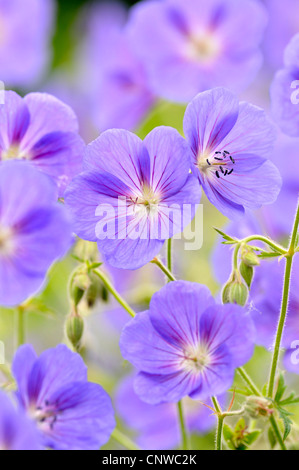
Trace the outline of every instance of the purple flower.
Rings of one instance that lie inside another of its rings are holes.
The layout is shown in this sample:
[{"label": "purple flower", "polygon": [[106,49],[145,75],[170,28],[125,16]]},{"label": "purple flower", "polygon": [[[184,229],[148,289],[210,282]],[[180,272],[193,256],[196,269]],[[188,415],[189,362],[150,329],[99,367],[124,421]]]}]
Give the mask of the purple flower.
[{"label": "purple flower", "polygon": [[72,240],[71,233],[71,226],[65,208],[57,204],[57,190],[55,185],[49,177],[39,172],[28,163],[12,161],[0,164],[0,305],[7,306],[14,306],[21,303],[41,288],[47,271],[53,262],[64,255],[71,245]]},{"label": "purple flower", "polygon": [[86,240],[98,242],[98,246],[106,261],[114,267],[125,269],[136,269],[148,263],[158,254],[165,240],[181,232],[191,222],[200,199],[200,191],[195,177],[190,174],[190,152],[186,143],[176,130],[164,126],[153,130],[143,142],[136,136],[125,130],[108,130],[86,148],[84,163],[85,172],[73,180],[65,195],[66,203],[73,216],[76,235]]},{"label": "purple flower", "polygon": [[108,441],[115,426],[114,414],[110,398],[100,385],[87,382],[87,368],[79,355],[72,352],[64,345],[60,345],[53,349],[47,350],[38,358],[31,345],[26,345],[19,348],[13,362],[13,373],[18,385],[17,397],[21,405],[35,422],[39,430],[44,447],[56,450],[97,450]]},{"label": "purple flower", "polygon": [[263,45],[263,49],[265,53],[265,59],[270,66],[275,69],[281,67],[283,60],[283,53],[285,48],[292,37],[294,35],[299,31],[299,4],[297,0],[284,0],[283,2],[280,0],[263,0],[267,8],[269,16],[269,20],[264,39]]},{"label": "purple flower", "polygon": [[206,287],[195,283],[177,281],[169,284],[153,296],[149,311],[138,314],[124,329],[120,341],[121,352],[124,358],[132,363],[139,372],[135,381],[135,391],[142,400],[150,404],[157,404],[165,402],[176,402],[188,395],[195,399],[203,399],[223,393],[232,385],[235,369],[248,362],[253,353],[254,329],[252,321],[245,310],[235,305],[217,305]]},{"label": "purple flower", "polygon": [[297,34],[291,41],[285,50],[284,61],[285,68],[277,72],[271,87],[272,109],[275,118],[282,131],[286,134],[293,137],[299,137],[299,93],[298,89],[299,85],[299,34]]},{"label": "purple flower", "polygon": [[184,122],[184,131],[193,153],[194,170],[208,198],[222,213],[230,218],[234,218],[244,214],[245,208],[256,209],[265,204],[273,203],[277,198],[281,185],[281,179],[277,169],[267,158],[271,156],[273,149],[275,135],[273,126],[262,109],[244,102],[240,103],[232,93],[222,87],[199,94],[187,107]]},{"label": "purple flower", "polygon": [[50,43],[53,30],[54,10],[54,0],[21,0],[0,0],[0,79],[11,86],[29,86],[36,82],[41,76],[49,62],[50,56]]},{"label": "purple flower", "polygon": [[262,56],[259,50],[259,46],[265,29],[267,17],[265,9],[260,3],[253,0],[245,0],[241,2],[237,0],[167,0],[163,1],[140,2],[132,11],[128,26],[132,46],[147,68],[153,89],[159,96],[174,101],[189,101],[199,92],[220,85],[228,86],[238,90],[245,88],[254,78],[262,63]]},{"label": "purple flower", "polygon": [[39,435],[33,423],[27,418],[23,412],[17,410],[9,398],[0,389],[0,450],[18,451],[41,450],[40,440]]},{"label": "purple flower", "polygon": [[[126,426],[137,432],[138,437],[136,441],[141,448],[146,450],[173,449],[179,445],[181,437],[177,406],[171,403],[165,403],[157,405],[151,405],[144,402],[137,396],[134,390],[134,375],[124,379],[118,388],[116,395],[115,402],[116,409]],[[216,423],[215,417],[209,409],[200,403],[187,397],[183,401],[184,413],[188,429],[190,433],[205,434],[213,430]],[[211,406],[210,399],[206,403]],[[226,400],[222,399],[223,403]]]},{"label": "purple flower", "polygon": [[[78,66],[80,70],[80,85],[84,84],[83,92],[89,105],[95,125],[101,132],[111,128],[124,128],[132,131],[137,128],[153,106],[155,102],[155,97],[149,85],[146,71],[144,65],[135,55],[129,43],[125,27],[127,17],[127,13],[122,5],[114,2],[110,2],[103,5],[96,5],[89,8],[86,27],[87,35],[83,48],[79,56]],[[88,80],[88,91],[85,85]]]},{"label": "purple flower", "polygon": [[44,93],[31,93],[23,99],[14,92],[5,92],[5,104],[0,106],[0,162],[13,159],[30,161],[40,170],[51,176],[56,182],[59,188],[59,195],[63,196],[64,190],[73,177],[81,171],[84,144],[78,133],[78,124],[77,119],[72,109],[54,97]]}]

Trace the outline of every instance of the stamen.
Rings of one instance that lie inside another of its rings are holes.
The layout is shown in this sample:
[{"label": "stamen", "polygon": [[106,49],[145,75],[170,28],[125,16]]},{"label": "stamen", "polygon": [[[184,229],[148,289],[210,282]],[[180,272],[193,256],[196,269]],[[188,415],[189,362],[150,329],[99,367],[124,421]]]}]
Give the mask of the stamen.
[{"label": "stamen", "polygon": [[219,180],[220,176],[219,173],[220,172],[216,171],[216,176]]}]

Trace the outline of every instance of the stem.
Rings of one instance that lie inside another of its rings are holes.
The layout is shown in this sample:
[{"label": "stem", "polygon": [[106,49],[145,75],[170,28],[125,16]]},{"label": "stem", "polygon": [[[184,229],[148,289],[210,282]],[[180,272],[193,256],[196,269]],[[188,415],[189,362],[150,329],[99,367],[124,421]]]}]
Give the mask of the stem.
[{"label": "stem", "polygon": [[137,450],[141,450],[132,440],[120,431],[116,429],[113,432],[111,437],[123,447],[128,450],[136,451]]},{"label": "stem", "polygon": [[276,252],[280,253],[282,255],[286,255],[288,252],[285,248],[278,244],[277,244],[272,240],[266,237],[259,235],[254,235],[243,239],[243,240],[238,241],[240,242],[236,245],[234,252],[233,261],[233,267],[234,269],[238,269],[238,255],[242,244],[247,244],[253,241],[261,241],[266,244],[270,247]]},{"label": "stem", "polygon": [[24,310],[22,306],[18,306],[16,314],[17,318],[17,347],[19,347],[25,343],[25,321]]},{"label": "stem", "polygon": [[128,312],[130,316],[134,318],[137,315],[134,311],[116,290],[108,279],[105,275],[105,274],[100,271],[95,269],[93,272],[100,278],[105,286],[114,297],[121,306]]},{"label": "stem", "polygon": [[182,450],[189,450],[188,434],[184,417],[182,400],[179,402],[178,403],[178,408],[180,427],[181,431],[182,445]]},{"label": "stem", "polygon": [[172,270],[172,239],[169,239],[167,243],[167,267],[169,272],[173,271]]},{"label": "stem", "polygon": [[296,242],[299,224],[299,201],[293,228],[288,252],[286,256],[286,264],[284,280],[283,293],[283,297],[281,306],[280,317],[277,329],[276,338],[269,381],[268,392],[268,396],[273,399],[274,392],[276,375],[279,361],[281,344],[286,320],[289,301],[290,286],[292,269],[293,259],[295,254]]},{"label": "stem", "polygon": [[287,450],[287,448],[284,442],[282,437],[281,436],[280,431],[278,427],[277,423],[274,417],[275,416],[271,416],[270,421],[273,430],[279,443],[282,450]]},{"label": "stem", "polygon": [[160,268],[162,272],[166,275],[169,281],[176,281],[176,279],[171,272],[158,258],[154,258],[151,262],[153,264],[154,264]]},{"label": "stem", "polygon": [[224,417],[219,403],[216,397],[212,397],[212,401],[217,412],[218,423],[216,435],[216,450],[221,452],[222,448],[222,435],[224,423]]}]

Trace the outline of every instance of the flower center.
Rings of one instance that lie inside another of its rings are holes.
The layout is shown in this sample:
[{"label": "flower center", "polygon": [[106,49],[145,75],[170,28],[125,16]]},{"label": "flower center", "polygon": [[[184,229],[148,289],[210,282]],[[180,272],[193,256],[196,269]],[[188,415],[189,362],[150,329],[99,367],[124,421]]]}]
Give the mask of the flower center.
[{"label": "flower center", "polygon": [[158,204],[159,206],[160,199],[159,195],[155,193],[153,189],[144,183],[141,194],[135,198],[132,196],[129,200],[129,205],[133,207],[134,213],[142,212],[146,211],[147,215],[151,215],[157,212]]},{"label": "flower center", "polygon": [[51,405],[48,401],[45,401],[44,406],[39,407],[35,407],[35,405],[34,405],[30,408],[29,412],[32,418],[37,422],[40,427],[45,428],[49,428],[52,430],[57,421],[60,412],[55,405]]},{"label": "flower center", "polygon": [[12,229],[8,227],[3,226],[3,228],[0,224],[0,255],[8,255],[12,254],[13,250],[14,250],[13,233]]},{"label": "flower center", "polygon": [[215,152],[214,156],[210,157],[210,155],[205,153],[199,156],[198,161],[198,168],[202,173],[213,172],[219,180],[222,177],[226,177],[230,175],[234,172],[234,166],[236,162],[230,152],[226,150],[220,151]]},{"label": "flower center", "polygon": [[205,346],[199,343],[197,346],[189,347],[184,352],[184,357],[183,364],[186,369],[194,372],[201,373],[210,363],[210,357],[209,352]]},{"label": "flower center", "polygon": [[14,159],[30,159],[30,155],[28,153],[21,149],[19,145],[13,144],[6,150],[2,151],[1,159],[4,161]]},{"label": "flower center", "polygon": [[190,39],[189,54],[191,58],[196,59],[202,62],[208,62],[212,60],[217,57],[220,51],[220,44],[215,37],[216,36],[206,32],[198,36],[191,36]]}]

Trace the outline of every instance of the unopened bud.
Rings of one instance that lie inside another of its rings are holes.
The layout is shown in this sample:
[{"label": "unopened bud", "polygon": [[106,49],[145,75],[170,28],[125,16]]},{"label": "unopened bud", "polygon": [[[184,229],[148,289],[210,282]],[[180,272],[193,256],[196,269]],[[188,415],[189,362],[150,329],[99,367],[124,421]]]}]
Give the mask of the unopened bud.
[{"label": "unopened bud", "polygon": [[76,308],[78,306],[84,295],[90,284],[90,281],[88,276],[86,272],[82,271],[77,271],[79,272],[75,273],[71,281],[70,290],[70,294]]},{"label": "unopened bud", "polygon": [[239,274],[234,273],[231,278],[225,286],[223,290],[222,297],[224,304],[232,303],[233,304],[237,304],[241,306],[245,306],[247,302],[248,296],[248,289],[246,285],[241,281]]},{"label": "unopened bud", "polygon": [[108,295],[108,294],[99,277],[92,273],[91,275],[90,273],[90,284],[86,294],[86,298],[89,309],[90,308],[94,307],[96,303],[98,300],[102,300],[107,303]]},{"label": "unopened bud", "polygon": [[248,397],[248,398],[245,405],[245,409],[249,416],[255,419],[259,418],[260,417],[264,417],[268,418],[271,417],[274,411],[272,402],[265,398],[261,397],[251,396],[253,397]]},{"label": "unopened bud", "polygon": [[241,255],[241,259],[244,264],[250,267],[260,266],[260,260],[258,256],[250,247],[246,246],[242,249]]},{"label": "unopened bud", "polygon": [[66,333],[68,338],[75,350],[79,350],[84,331],[84,321],[81,316],[80,317],[77,313],[73,313],[67,318],[66,323]]}]

